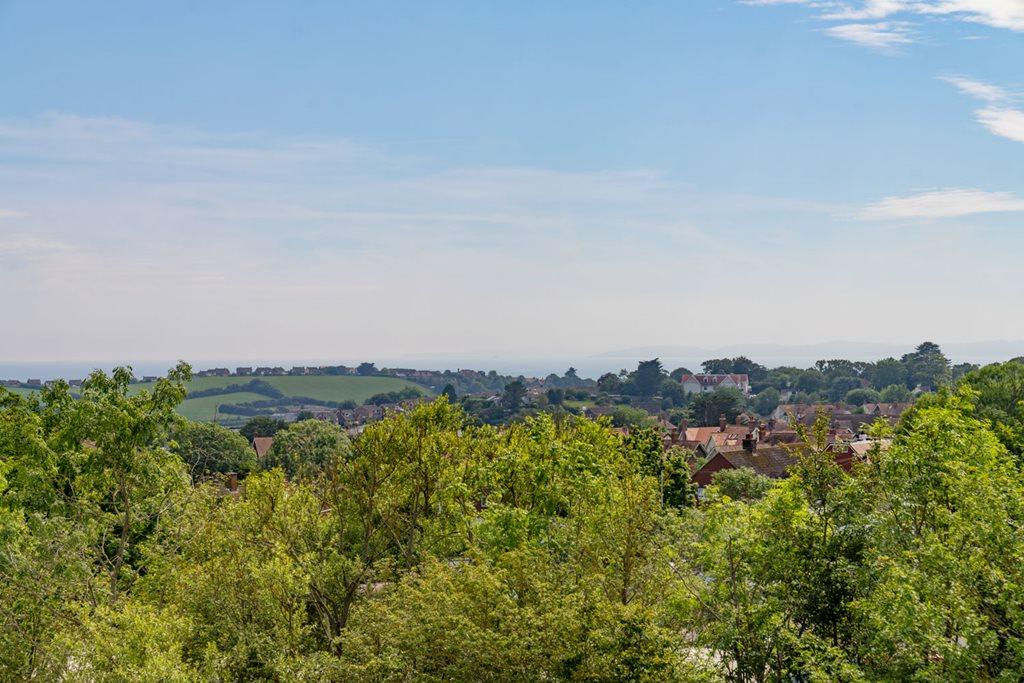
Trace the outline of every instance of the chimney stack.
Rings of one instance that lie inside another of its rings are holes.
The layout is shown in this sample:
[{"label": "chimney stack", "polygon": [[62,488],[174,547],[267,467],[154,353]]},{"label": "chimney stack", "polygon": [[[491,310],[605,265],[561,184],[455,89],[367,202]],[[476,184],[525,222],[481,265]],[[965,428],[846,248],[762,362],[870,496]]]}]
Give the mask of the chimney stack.
[{"label": "chimney stack", "polygon": [[721,432],[725,432],[727,427],[727,421],[725,413],[721,413],[719,419],[719,427]]}]

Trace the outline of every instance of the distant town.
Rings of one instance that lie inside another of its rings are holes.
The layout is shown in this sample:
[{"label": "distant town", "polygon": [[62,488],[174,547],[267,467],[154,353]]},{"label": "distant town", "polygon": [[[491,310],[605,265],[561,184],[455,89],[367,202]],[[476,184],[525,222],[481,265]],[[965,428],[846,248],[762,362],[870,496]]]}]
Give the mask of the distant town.
[{"label": "distant town", "polygon": [[[885,358],[872,363],[835,359],[818,361],[812,368],[781,367],[770,369],[743,356],[704,361],[698,373],[682,367],[668,371],[657,358],[640,362],[635,369],[604,373],[597,380],[579,377],[574,368],[544,377],[511,376],[478,369],[426,370],[411,368],[378,368],[371,361],[355,365],[215,367],[195,370],[179,412],[192,419],[216,422],[243,432],[260,458],[272,447],[274,432],[300,420],[313,419],[339,425],[355,438],[366,426],[391,414],[409,412],[418,404],[441,395],[458,404],[476,423],[500,425],[541,413],[578,415],[607,422],[624,437],[637,428],[656,428],[665,449],[684,449],[694,481],[700,490],[722,469],[748,468],[767,478],[785,477],[796,458],[793,447],[801,443],[814,422],[827,415],[827,441],[845,468],[870,446],[870,425],[879,420],[894,425],[917,397],[956,380],[977,366],[967,363],[952,365],[937,345],[926,342],[899,358]],[[4,386],[25,394],[58,385],[61,380],[4,380]],[[132,380],[142,389],[161,378],[148,375]],[[72,395],[82,387],[82,378],[66,381]]]}]

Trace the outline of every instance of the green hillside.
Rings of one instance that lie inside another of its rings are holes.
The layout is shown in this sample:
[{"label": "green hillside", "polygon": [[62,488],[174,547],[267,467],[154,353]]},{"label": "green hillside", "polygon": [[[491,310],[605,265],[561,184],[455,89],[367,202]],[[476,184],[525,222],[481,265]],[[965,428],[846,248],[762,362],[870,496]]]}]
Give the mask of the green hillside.
[{"label": "green hillside", "polygon": [[[243,385],[253,379],[259,379],[281,390],[286,397],[304,397],[324,401],[342,402],[351,401],[360,404],[373,395],[401,390],[407,387],[412,387],[427,395],[431,393],[426,387],[399,378],[351,376],[275,376],[271,377],[199,377],[188,383],[187,387],[190,392],[233,385]],[[186,399],[178,408],[178,412],[189,419],[200,421],[217,421],[232,425],[244,423],[248,418],[242,415],[216,414],[219,405],[234,405],[267,399],[267,397],[253,392],[242,391],[225,394]],[[131,393],[153,388],[152,383],[132,384]],[[22,388],[7,388],[11,392],[22,395],[30,395],[38,390]]]},{"label": "green hillside", "polygon": [[179,413],[191,420],[198,421],[243,422],[247,419],[241,416],[217,415],[216,410],[221,405],[238,404],[261,400],[267,397],[251,392],[236,392],[234,393],[190,399],[186,399],[178,408]]},{"label": "green hillside", "polygon": [[[245,384],[253,379],[259,379],[279,389],[287,396],[300,396],[329,401],[344,401],[351,400],[359,403],[376,394],[400,390],[407,387],[413,387],[425,393],[430,393],[426,387],[399,378],[383,377],[337,376],[285,376],[263,377],[204,377],[196,378],[187,384],[188,391],[198,391],[211,388],[229,386],[235,384]],[[135,391],[152,388],[152,383],[140,383],[132,386]]]},{"label": "green hillside", "polygon": [[[253,379],[259,379],[281,390],[286,397],[302,397],[335,402],[353,401],[359,405],[372,395],[401,390],[409,386],[429,395],[431,391],[425,387],[399,378],[350,376],[302,376],[234,377],[197,377],[186,385],[190,392],[236,385],[243,385]],[[227,394],[186,399],[177,411],[192,420],[211,421],[215,420],[232,425],[244,422],[249,418],[242,416],[215,413],[218,405],[232,405],[267,399],[267,397],[250,392],[238,392]],[[132,391],[139,391],[153,387],[151,382],[132,385]]]},{"label": "green hillside", "polygon": [[38,389],[31,389],[20,387],[4,387],[7,391],[23,396],[27,396],[32,395],[38,392]]}]

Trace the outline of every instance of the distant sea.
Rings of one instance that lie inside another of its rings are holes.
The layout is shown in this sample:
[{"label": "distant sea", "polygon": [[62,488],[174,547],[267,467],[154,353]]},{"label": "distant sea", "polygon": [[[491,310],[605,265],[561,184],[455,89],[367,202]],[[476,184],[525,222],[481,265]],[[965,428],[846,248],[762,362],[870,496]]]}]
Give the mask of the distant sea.
[{"label": "distant sea", "polygon": [[[378,367],[409,368],[428,370],[494,370],[504,375],[545,376],[551,373],[562,375],[571,365],[581,377],[597,378],[603,373],[635,368],[638,361],[659,357],[667,371],[681,366],[697,372],[703,360],[743,355],[769,367],[786,366],[811,367],[816,360],[842,358],[857,361],[874,361],[890,356],[897,358],[913,350],[915,344],[889,344],[835,341],[806,345],[788,345],[753,343],[714,347],[668,345],[637,347],[575,357],[531,357],[526,354],[410,354],[399,357],[208,360],[189,360],[195,370],[217,367],[258,366],[305,366],[338,365],[355,366],[364,361],[374,362]],[[0,360],[0,379],[81,379],[96,367],[108,372],[116,365],[130,365],[137,377],[164,374],[176,361],[141,361],[11,362]],[[986,364],[1024,356],[1024,341],[997,341],[946,343],[936,340],[954,363],[967,362]]]}]

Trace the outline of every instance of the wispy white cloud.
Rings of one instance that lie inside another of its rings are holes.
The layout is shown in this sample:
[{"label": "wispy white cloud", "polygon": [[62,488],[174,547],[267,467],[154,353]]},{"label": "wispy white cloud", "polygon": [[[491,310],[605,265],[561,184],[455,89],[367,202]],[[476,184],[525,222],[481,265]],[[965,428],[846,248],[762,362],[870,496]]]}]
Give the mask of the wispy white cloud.
[{"label": "wispy white cloud", "polygon": [[1018,142],[1024,142],[1024,111],[1002,107],[987,107],[976,111],[976,117],[978,121],[994,134]]},{"label": "wispy white cloud", "polygon": [[997,86],[959,76],[943,76],[939,78],[951,84],[961,92],[975,99],[985,102],[986,106],[974,111],[976,120],[995,135],[1019,142],[1024,142],[1024,112],[1014,105],[1020,99],[1017,95]]},{"label": "wispy white cloud", "polygon": [[918,2],[912,3],[914,11],[924,14],[949,15],[966,21],[1019,32],[1024,31],[1024,3],[1019,0],[940,0],[929,2]]},{"label": "wispy white cloud", "polygon": [[915,42],[908,24],[893,22],[876,22],[874,23],[855,23],[835,25],[825,29],[825,33],[833,37],[848,41],[861,46],[885,52],[890,52],[901,46]]},{"label": "wispy white cloud", "polygon": [[6,210],[0,209],[0,219],[7,218],[21,218],[29,216],[26,212],[11,210]]},{"label": "wispy white cloud", "polygon": [[[921,19],[928,17],[943,17],[972,24],[977,24],[1024,33],[1024,1],[1020,0],[740,0],[743,4],[761,6],[803,5],[815,11],[818,19],[830,22],[843,22],[825,28],[825,34],[873,49],[890,52],[896,47],[916,42]],[[874,22],[870,23],[851,23],[847,22]]]},{"label": "wispy white cloud", "polygon": [[931,190],[904,196],[890,196],[865,207],[859,212],[858,217],[865,220],[938,219],[989,213],[1009,213],[1024,212],[1024,198],[1008,192],[999,192],[960,188]]},{"label": "wispy white cloud", "polygon": [[1006,101],[1010,97],[1007,91],[1000,87],[960,76],[950,75],[952,76],[941,76],[940,79],[954,86],[963,93],[975,98],[991,102]]}]

